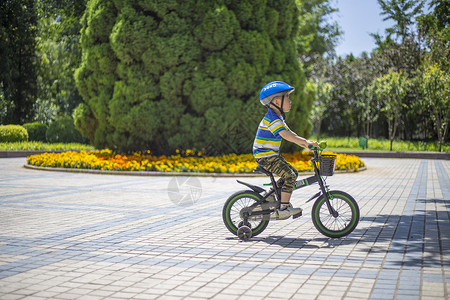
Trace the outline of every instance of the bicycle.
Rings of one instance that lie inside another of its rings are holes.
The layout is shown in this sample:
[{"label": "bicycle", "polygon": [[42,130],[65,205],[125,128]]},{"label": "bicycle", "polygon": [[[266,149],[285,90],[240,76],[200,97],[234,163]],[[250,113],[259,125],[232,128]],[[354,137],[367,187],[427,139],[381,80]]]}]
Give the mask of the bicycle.
[{"label": "bicycle", "polygon": [[[318,147],[309,147],[313,152],[312,164],[314,169],[314,176],[307,177],[296,181],[295,190],[309,186],[315,183],[319,185],[320,191],[312,196],[306,203],[316,199],[311,214],[313,223],[316,229],[325,236],[332,238],[339,238],[350,234],[357,226],[360,216],[360,211],[357,203],[353,197],[347,193],[337,190],[330,190],[324,178],[334,174],[336,155],[322,155],[322,151],[326,148],[326,142],[321,142]],[[281,193],[281,187],[277,187],[275,179],[273,174],[260,166],[253,171],[263,173],[270,177],[272,187],[267,191],[263,188],[237,180],[241,184],[247,186],[251,190],[241,190],[230,196],[225,203],[222,212],[222,218],[227,229],[233,234],[245,241],[263,232],[267,227],[270,220],[274,220],[274,211],[280,207]],[[300,217],[301,213],[293,216],[294,219]]]}]

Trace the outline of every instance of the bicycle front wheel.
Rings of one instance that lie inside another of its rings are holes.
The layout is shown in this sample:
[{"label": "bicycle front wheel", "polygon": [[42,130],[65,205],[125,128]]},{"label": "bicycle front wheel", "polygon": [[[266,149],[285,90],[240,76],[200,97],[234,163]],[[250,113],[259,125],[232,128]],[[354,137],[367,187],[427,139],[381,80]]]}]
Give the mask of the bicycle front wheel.
[{"label": "bicycle front wheel", "polygon": [[[248,207],[254,204],[259,201],[261,196],[257,193],[253,191],[240,191],[230,196],[225,203],[223,208],[222,215],[224,223],[226,227],[229,231],[235,235],[237,235],[238,228],[243,225],[243,221],[240,215],[240,211],[244,208]],[[261,217],[253,220],[249,220],[249,226],[252,232],[252,236],[256,236],[265,230],[268,225],[269,220],[265,220]]]},{"label": "bicycle front wheel", "polygon": [[317,230],[326,236],[333,238],[337,238],[345,236],[351,233],[356,227],[359,221],[360,213],[358,205],[354,198],[345,192],[339,191],[329,191],[330,200],[330,204],[337,213],[337,215],[333,217],[328,208],[324,195],[321,195],[314,204],[312,210],[312,221]]}]

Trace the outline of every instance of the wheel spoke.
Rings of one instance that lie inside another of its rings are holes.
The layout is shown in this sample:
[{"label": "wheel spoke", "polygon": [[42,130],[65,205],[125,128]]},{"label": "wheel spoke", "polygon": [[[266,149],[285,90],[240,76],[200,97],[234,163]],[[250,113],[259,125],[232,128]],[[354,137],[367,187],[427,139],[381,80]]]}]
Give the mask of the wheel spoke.
[{"label": "wheel spoke", "polygon": [[340,231],[345,230],[347,226],[351,223],[352,217],[352,209],[345,199],[338,198],[336,195],[330,202],[335,211],[339,214],[335,218],[329,211],[325,201],[321,205],[319,209],[319,217],[320,221],[324,227],[331,231]]},{"label": "wheel spoke", "polygon": [[[234,202],[230,210],[230,217],[235,227],[237,228],[239,223],[243,220],[242,219],[240,215],[240,211],[244,208],[248,207],[256,203],[256,200],[252,198],[248,197],[242,197]],[[256,228],[261,224],[262,220],[262,218],[255,220],[250,220],[249,222],[251,226],[251,228]]]}]

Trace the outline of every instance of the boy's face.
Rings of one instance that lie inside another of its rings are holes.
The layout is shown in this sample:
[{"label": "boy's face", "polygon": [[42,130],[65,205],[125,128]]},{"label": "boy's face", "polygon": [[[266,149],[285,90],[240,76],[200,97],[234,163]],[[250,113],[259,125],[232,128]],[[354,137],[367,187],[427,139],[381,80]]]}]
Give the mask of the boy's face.
[{"label": "boy's face", "polygon": [[[290,94],[285,94],[284,97],[284,101],[283,106],[282,108],[284,112],[289,112],[291,108],[291,101],[289,95]],[[280,107],[282,101],[282,97],[277,97],[272,101],[279,107]]]}]

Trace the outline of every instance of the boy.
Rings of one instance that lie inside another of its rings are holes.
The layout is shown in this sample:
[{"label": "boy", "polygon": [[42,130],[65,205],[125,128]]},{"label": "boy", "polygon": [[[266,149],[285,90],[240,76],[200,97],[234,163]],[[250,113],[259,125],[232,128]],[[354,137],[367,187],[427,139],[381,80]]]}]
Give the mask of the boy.
[{"label": "boy", "polygon": [[273,218],[278,219],[286,219],[294,215],[298,215],[302,212],[302,208],[294,208],[290,203],[290,198],[295,186],[295,182],[299,172],[280,155],[279,150],[282,139],[292,142],[307,149],[309,145],[318,146],[317,142],[310,141],[298,135],[289,129],[285,122],[285,112],[289,112],[291,108],[291,101],[288,95],[293,92],[294,88],[286,83],[279,81],[273,81],[264,86],[260,93],[260,102],[268,108],[268,111],[259,125],[253,145],[253,154],[258,164],[265,169],[281,177],[277,182],[277,186],[281,186],[281,203],[280,208],[275,211]]}]

